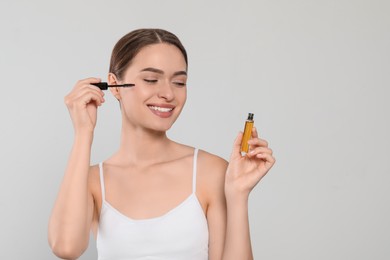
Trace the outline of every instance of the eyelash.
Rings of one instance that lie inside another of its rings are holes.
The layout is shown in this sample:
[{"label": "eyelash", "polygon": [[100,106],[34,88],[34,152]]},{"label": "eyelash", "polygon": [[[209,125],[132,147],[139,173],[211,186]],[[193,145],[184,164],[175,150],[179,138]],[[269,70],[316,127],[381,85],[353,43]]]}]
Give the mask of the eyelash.
[{"label": "eyelash", "polygon": [[157,83],[157,80],[152,80],[144,79],[144,81],[150,84]]},{"label": "eyelash", "polygon": [[[157,83],[158,80],[153,80],[145,79],[143,80],[149,84],[153,84]],[[182,87],[186,86],[186,83],[178,82],[173,82],[173,84],[178,85],[176,86]]]},{"label": "eyelash", "polygon": [[175,84],[180,87],[185,87],[186,85],[186,83],[178,82],[172,82]]}]

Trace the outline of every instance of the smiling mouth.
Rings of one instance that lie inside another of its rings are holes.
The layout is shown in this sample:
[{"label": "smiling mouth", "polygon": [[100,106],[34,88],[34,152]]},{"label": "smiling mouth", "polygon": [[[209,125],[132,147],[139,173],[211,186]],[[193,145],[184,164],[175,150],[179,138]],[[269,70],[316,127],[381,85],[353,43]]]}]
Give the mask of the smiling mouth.
[{"label": "smiling mouth", "polygon": [[161,112],[170,112],[175,108],[167,108],[155,106],[149,105],[148,107],[153,110]]}]

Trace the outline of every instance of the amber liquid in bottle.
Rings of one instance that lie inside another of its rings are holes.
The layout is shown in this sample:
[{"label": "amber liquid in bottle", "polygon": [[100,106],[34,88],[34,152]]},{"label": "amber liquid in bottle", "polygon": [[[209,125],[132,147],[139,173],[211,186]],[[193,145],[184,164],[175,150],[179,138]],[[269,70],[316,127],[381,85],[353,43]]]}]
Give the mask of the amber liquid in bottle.
[{"label": "amber liquid in bottle", "polygon": [[253,125],[254,125],[254,121],[253,119],[254,115],[253,113],[249,113],[248,116],[247,121],[246,119],[245,125],[242,142],[241,143],[241,152],[249,153],[248,152],[249,148],[248,142],[251,137]]}]

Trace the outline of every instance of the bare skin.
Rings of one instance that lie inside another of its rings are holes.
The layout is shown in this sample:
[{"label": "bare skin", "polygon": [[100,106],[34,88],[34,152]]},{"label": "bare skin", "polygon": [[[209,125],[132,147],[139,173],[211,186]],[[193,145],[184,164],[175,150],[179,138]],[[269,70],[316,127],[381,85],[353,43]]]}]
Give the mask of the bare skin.
[{"label": "bare skin", "polygon": [[[192,163],[194,148],[174,142],[166,137],[166,132],[173,124],[179,115],[186,101],[186,64],[181,53],[176,47],[166,44],[155,44],[143,48],[135,57],[121,80],[111,73],[108,78],[109,84],[134,83],[136,87],[125,89],[117,88],[111,89],[112,94],[121,102],[122,118],[122,130],[119,150],[104,162],[106,200],[124,215],[134,219],[145,219],[161,216],[184,201],[192,193]],[[248,197],[250,192],[272,166],[275,161],[266,141],[259,138],[255,128],[249,145],[252,152],[243,157],[239,151],[242,136],[241,132],[235,141],[229,165],[225,160],[201,150],[198,157],[197,186],[196,195],[207,218],[209,229],[209,260],[253,259],[249,233],[248,212]],[[90,166],[91,149],[97,117],[97,108],[104,103],[104,93],[90,83],[101,82],[96,78],[90,78],[78,82],[74,88],[65,98],[75,130],[74,142],[62,184],[49,223],[49,242],[55,254],[63,259],[77,259],[88,246],[89,234],[91,229],[96,236],[102,200],[98,165]]]}]

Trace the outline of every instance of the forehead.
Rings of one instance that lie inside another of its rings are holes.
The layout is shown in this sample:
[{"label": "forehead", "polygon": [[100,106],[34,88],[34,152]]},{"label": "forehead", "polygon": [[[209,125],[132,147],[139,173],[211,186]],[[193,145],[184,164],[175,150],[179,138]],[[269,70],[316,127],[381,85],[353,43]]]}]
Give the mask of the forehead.
[{"label": "forehead", "polygon": [[186,64],[184,57],[179,48],[171,44],[163,43],[159,43],[146,46],[141,49],[134,58],[130,67],[134,67],[140,69],[147,67],[155,67],[162,70],[186,70],[187,65]]}]

